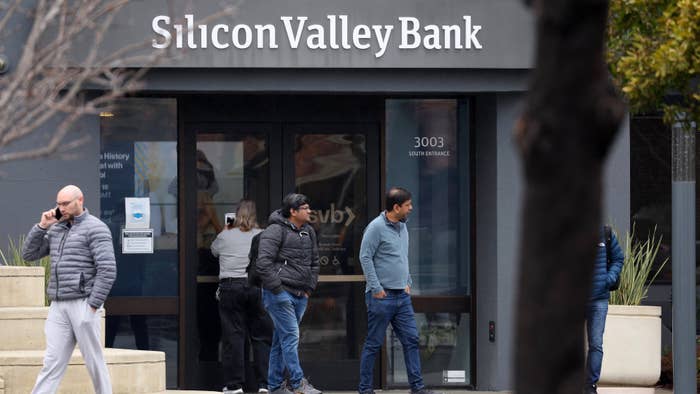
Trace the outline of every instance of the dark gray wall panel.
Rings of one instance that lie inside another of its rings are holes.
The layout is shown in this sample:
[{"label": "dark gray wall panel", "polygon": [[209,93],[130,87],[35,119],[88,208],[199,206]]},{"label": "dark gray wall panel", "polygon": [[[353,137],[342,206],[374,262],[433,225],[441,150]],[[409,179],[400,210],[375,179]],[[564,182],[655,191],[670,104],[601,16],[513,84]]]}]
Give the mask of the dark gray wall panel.
[{"label": "dark gray wall panel", "polygon": [[[92,115],[76,125],[70,137],[90,136],[85,144],[67,154],[53,156],[49,158],[19,161],[0,165],[0,191],[2,206],[0,210],[0,248],[6,248],[8,236],[16,240],[20,234],[26,234],[33,224],[38,222],[42,212],[55,206],[57,192],[61,187],[73,183],[82,189],[85,199],[85,205],[93,215],[99,216],[99,118]],[[23,142],[22,146],[30,146],[45,143],[53,129],[50,124],[30,139]]]}]

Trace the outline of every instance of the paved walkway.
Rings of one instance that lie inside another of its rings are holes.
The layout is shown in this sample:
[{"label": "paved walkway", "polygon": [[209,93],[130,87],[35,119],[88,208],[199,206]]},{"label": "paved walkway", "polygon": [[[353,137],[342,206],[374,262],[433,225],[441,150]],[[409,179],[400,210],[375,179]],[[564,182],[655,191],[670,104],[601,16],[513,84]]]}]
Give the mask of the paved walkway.
[{"label": "paved walkway", "polygon": [[[664,389],[629,387],[600,387],[598,390],[599,394],[673,394],[672,390]],[[479,391],[457,390],[438,390],[441,392],[447,394],[488,394],[492,393],[513,394],[509,391]],[[169,390],[161,394],[213,394],[218,392],[208,391],[187,391]],[[379,394],[407,394],[407,390],[375,390]],[[354,394],[357,392],[347,391],[325,391],[324,394]]]}]

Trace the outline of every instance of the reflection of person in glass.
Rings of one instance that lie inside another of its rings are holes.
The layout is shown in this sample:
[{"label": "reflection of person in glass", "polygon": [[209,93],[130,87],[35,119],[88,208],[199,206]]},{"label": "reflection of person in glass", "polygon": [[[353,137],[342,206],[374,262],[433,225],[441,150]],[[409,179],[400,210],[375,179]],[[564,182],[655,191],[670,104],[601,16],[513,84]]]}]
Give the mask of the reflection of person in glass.
[{"label": "reflection of person in glass", "polygon": [[[208,159],[203,151],[198,149],[196,153],[197,179],[197,246],[198,250],[197,271],[198,275],[218,275],[218,262],[209,249],[212,242],[216,236],[223,228],[219,221],[213,202],[213,197],[220,190],[215,175],[214,167]],[[199,334],[200,348],[199,359],[216,362],[218,358],[218,348],[220,336],[220,324],[217,303],[215,297],[217,283],[197,283],[197,323]],[[169,193],[177,196],[177,181],[175,178],[169,186]]]},{"label": "reflection of person in glass", "polygon": [[255,361],[255,373],[259,392],[267,392],[267,373],[270,347],[272,340],[272,323],[261,305],[261,291],[259,287],[249,285],[246,270],[248,266],[252,238],[262,231],[257,225],[255,203],[249,200],[241,200],[237,209],[235,218],[217,237],[211,245],[212,254],[219,259],[219,311],[222,333],[222,356],[224,383],[224,394],[242,394],[245,377],[245,351],[247,343],[247,333],[252,344]]},{"label": "reflection of person in glass", "polygon": [[394,187],[386,194],[386,209],[366,227],[360,248],[360,262],[367,282],[365,296],[368,318],[368,331],[361,358],[359,392],[363,394],[373,393],[373,372],[376,356],[383,344],[389,323],[402,344],[407,374],[412,394],[433,394],[431,390],[426,389],[422,379],[419,349],[419,337],[410,295],[412,282],[409,271],[408,256],[409,244],[407,228],[405,222],[412,209],[411,194],[405,189]]}]

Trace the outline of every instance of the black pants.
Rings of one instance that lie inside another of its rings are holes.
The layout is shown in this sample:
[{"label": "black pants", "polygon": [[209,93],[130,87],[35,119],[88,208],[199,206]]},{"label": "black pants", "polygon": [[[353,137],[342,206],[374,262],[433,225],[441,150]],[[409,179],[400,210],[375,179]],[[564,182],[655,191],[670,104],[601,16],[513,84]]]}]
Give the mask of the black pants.
[{"label": "black pants", "polygon": [[242,388],[245,378],[245,358],[248,337],[252,346],[254,359],[254,367],[258,388],[267,388],[267,378],[269,355],[272,338],[273,325],[262,305],[260,288],[249,285],[246,278],[231,278],[220,281],[220,294],[219,309],[222,331],[222,359],[224,383],[230,389]]}]

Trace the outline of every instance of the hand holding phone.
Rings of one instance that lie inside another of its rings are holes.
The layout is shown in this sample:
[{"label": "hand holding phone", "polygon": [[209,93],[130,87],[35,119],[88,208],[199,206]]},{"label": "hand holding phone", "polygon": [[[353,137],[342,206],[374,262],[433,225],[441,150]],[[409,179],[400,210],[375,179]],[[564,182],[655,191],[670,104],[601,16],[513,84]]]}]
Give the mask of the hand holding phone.
[{"label": "hand holding phone", "polygon": [[41,216],[39,226],[44,229],[48,229],[52,225],[58,222],[62,215],[59,208],[56,208],[43,212]]}]

